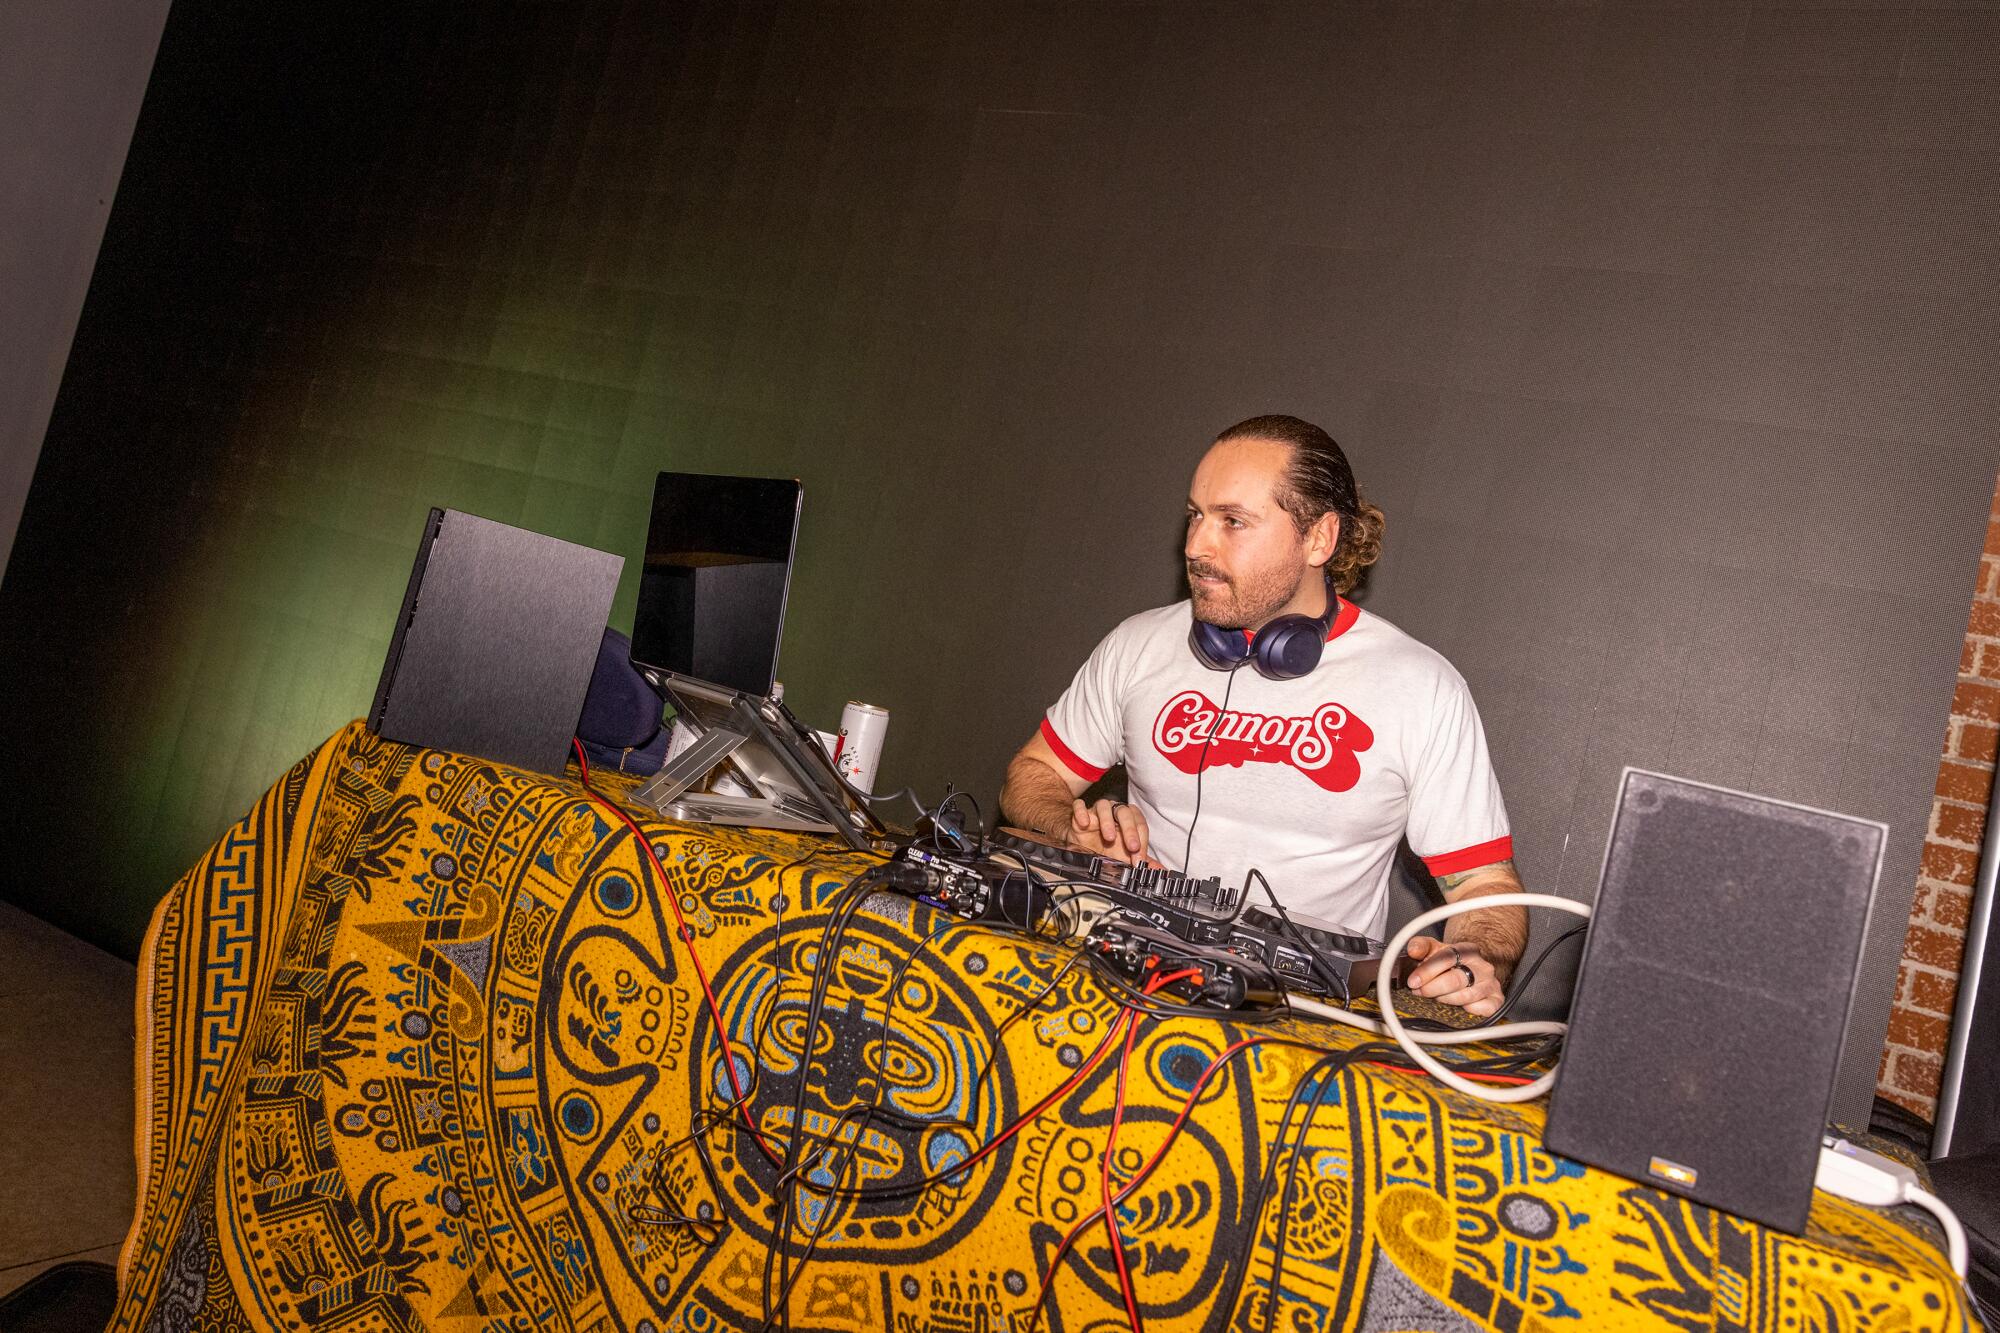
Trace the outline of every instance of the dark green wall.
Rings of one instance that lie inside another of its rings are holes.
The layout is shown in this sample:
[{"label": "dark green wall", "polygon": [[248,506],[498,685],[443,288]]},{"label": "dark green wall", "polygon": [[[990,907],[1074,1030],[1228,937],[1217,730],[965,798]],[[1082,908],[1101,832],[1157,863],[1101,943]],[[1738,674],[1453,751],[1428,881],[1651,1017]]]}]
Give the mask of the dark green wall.
[{"label": "dark green wall", "polygon": [[1006,758],[1102,631],[1131,610],[1177,597],[1176,526],[1187,471],[1216,429],[1259,411],[1297,411],[1342,437],[1390,529],[1369,605],[1442,648],[1468,676],[1485,712],[1530,883],[1586,897],[1594,886],[1618,768],[1628,762],[1888,820],[1894,831],[1870,973],[1886,1007],[2000,449],[1993,199],[2000,17],[1983,8],[1467,3],[1077,4],[909,0],[868,3],[242,5],[177,0],[0,603],[8,898],[129,953],[159,893],[296,755],[367,706],[424,510],[446,504],[635,556],[659,468],[799,475],[808,495],[781,675],[805,716],[827,726],[850,696],[892,709],[885,778],[992,794]]}]

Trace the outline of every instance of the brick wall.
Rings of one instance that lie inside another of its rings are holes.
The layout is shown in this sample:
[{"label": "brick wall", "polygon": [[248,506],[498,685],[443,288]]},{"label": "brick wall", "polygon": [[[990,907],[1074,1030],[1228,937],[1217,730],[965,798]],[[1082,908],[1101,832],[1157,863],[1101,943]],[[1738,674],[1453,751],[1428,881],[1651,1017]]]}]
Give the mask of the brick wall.
[{"label": "brick wall", "polygon": [[1934,1111],[1949,1036],[1971,899],[2000,735],[2000,487],[1996,487],[1993,510],[1968,622],[1919,875],[1878,1082],[1884,1096],[1928,1118]]}]

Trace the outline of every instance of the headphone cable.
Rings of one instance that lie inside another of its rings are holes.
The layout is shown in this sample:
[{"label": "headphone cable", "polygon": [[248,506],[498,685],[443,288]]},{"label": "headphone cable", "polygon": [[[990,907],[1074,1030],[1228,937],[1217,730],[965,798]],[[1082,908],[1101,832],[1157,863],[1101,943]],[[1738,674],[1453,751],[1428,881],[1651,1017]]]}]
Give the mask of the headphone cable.
[{"label": "headphone cable", "polygon": [[1234,678],[1248,659],[1228,669],[1228,679],[1222,701],[1204,739],[1197,763],[1195,802],[1187,832],[1181,869],[1183,873],[1190,873],[1190,862],[1193,837],[1201,809],[1203,780],[1207,756],[1216,732],[1227,713],[1228,705],[1233,690]]}]

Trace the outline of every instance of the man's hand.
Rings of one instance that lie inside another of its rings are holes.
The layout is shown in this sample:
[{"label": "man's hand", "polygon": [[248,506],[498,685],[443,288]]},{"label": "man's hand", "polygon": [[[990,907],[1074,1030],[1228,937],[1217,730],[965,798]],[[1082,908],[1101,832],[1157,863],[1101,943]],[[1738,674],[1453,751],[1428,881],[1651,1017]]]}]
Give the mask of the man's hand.
[{"label": "man's hand", "polygon": [[1065,844],[1069,848],[1134,864],[1159,864],[1147,855],[1149,844],[1147,822],[1137,806],[1101,799],[1092,805],[1075,798]]},{"label": "man's hand", "polygon": [[[1505,983],[1525,948],[1529,922],[1525,908],[1512,907],[1468,912],[1445,921],[1445,942],[1422,936],[1412,939],[1406,952],[1419,962],[1407,982],[1412,991],[1463,1009],[1478,1018],[1489,1018],[1502,1006]],[[1511,859],[1438,877],[1437,882],[1448,903],[1523,890]]]},{"label": "man's hand", "polygon": [[1418,962],[1406,981],[1410,991],[1464,1009],[1475,1017],[1486,1018],[1497,1012],[1503,1001],[1503,990],[1492,963],[1483,956],[1477,944],[1465,941],[1450,943],[1426,936],[1411,938],[1405,952]]}]

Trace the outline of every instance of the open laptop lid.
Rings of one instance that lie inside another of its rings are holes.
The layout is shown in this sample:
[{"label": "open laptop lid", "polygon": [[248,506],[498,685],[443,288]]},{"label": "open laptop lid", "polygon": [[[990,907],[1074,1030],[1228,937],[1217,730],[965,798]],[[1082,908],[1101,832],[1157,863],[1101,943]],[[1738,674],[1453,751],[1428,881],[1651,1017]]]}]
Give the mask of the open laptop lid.
[{"label": "open laptop lid", "polygon": [[[846,785],[811,732],[779,702],[682,675],[666,674],[657,678],[680,719],[698,733],[696,744],[670,761],[656,777],[636,790],[633,797],[673,816],[699,821],[839,834],[854,850],[868,850],[888,833],[868,804]],[[755,794],[747,798],[691,793],[687,790],[721,762]]]},{"label": "open laptop lid", "polygon": [[774,683],[802,499],[802,485],[794,479],[661,472],[657,478],[632,635],[632,657],[635,664],[759,696],[770,695]]}]

